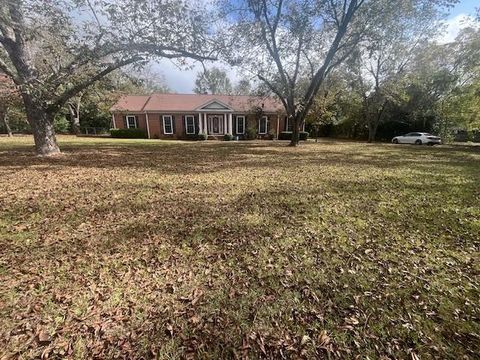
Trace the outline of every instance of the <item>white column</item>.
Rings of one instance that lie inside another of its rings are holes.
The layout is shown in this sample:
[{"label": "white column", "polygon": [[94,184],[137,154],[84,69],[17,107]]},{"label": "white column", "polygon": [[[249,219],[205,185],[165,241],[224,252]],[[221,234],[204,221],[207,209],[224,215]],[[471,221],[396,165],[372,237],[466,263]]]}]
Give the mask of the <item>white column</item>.
[{"label": "white column", "polygon": [[277,121],[276,134],[276,138],[278,141],[279,135],[279,129],[280,119],[280,115],[277,115]]},{"label": "white column", "polygon": [[149,140],[150,138],[150,134],[149,123],[149,119],[148,114],[149,113],[145,112],[146,120],[147,136]]},{"label": "white column", "polygon": [[227,126],[227,115],[225,112],[224,116],[224,120],[223,133],[226,134],[227,134],[228,131]]},{"label": "white column", "polygon": [[115,118],[115,114],[112,114],[112,125],[113,129],[116,129]]},{"label": "white column", "polygon": [[204,122],[205,127],[204,130],[206,131],[204,131],[207,136],[208,134],[208,124],[207,117],[207,113],[204,113],[204,120],[205,124]]},{"label": "white column", "polygon": [[198,116],[199,132],[199,133],[203,133],[203,122],[202,113],[199,113]]},{"label": "white column", "polygon": [[233,130],[232,126],[233,122],[233,117],[232,113],[229,113],[228,124],[228,132],[229,134],[233,134]]}]

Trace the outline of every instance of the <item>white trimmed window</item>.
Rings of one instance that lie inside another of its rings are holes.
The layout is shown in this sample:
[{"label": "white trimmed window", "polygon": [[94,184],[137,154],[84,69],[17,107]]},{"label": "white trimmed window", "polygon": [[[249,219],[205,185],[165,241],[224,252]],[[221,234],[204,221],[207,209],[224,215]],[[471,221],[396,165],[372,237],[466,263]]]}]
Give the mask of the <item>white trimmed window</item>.
[{"label": "white trimmed window", "polygon": [[186,115],[185,118],[185,124],[186,134],[195,134],[195,120],[193,115]]},{"label": "white trimmed window", "polygon": [[137,123],[136,116],[129,115],[127,116],[126,117],[126,122],[127,128],[137,128]]},{"label": "white trimmed window", "polygon": [[164,134],[173,134],[173,119],[172,115],[163,115],[163,130]]},{"label": "white trimmed window", "polygon": [[262,116],[262,117],[259,121],[259,129],[258,133],[261,134],[266,134],[268,130],[268,117],[266,116]]},{"label": "white trimmed window", "polygon": [[244,134],[245,132],[245,116],[236,116],[236,134]]},{"label": "white trimmed window", "polygon": [[288,116],[285,118],[286,124],[285,122],[286,126],[286,131],[293,131],[293,125],[291,121],[290,123]]}]

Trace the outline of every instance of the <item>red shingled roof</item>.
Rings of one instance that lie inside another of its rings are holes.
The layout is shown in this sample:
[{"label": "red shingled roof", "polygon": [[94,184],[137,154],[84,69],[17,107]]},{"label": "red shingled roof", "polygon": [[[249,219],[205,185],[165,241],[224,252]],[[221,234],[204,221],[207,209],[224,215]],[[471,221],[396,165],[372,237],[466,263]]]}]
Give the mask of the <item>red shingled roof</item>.
[{"label": "red shingled roof", "polygon": [[112,106],[111,111],[133,111],[131,112],[143,111],[143,109],[150,96],[125,95],[120,98],[115,105]]},{"label": "red shingled roof", "polygon": [[147,111],[151,112],[158,111],[177,111],[181,112],[186,111],[194,111],[211,102],[217,101],[226,105],[237,112],[247,112],[256,107],[263,107],[265,112],[277,112],[283,109],[281,102],[274,98],[268,97],[243,96],[231,95],[190,94],[159,94],[155,93],[150,96],[133,96],[129,95],[121,97],[117,103],[111,109],[112,112],[121,111]]}]

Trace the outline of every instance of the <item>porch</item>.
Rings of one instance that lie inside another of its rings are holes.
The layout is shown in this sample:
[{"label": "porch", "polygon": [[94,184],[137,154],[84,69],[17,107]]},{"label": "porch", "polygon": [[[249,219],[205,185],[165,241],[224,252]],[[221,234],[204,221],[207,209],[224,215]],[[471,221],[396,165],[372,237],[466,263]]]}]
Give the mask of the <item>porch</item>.
[{"label": "porch", "polygon": [[[232,112],[220,114],[216,113],[212,114],[207,112],[199,112],[198,117],[198,133],[203,133],[210,136],[222,136],[226,134],[233,134],[233,116]],[[191,125],[187,123],[187,132],[192,129],[193,124]],[[188,129],[189,126],[191,129]]]}]

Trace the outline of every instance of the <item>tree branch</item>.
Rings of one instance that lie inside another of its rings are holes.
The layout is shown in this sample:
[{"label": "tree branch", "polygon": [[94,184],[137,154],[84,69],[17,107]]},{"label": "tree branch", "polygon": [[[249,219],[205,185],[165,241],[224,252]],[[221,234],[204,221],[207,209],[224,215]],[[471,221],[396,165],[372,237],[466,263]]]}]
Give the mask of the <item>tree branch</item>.
[{"label": "tree branch", "polygon": [[125,66],[139,61],[143,59],[141,56],[136,56],[131,58],[123,60],[113,64],[111,64],[104,69],[88,79],[70,88],[65,91],[60,95],[49,105],[48,110],[52,112],[62,107],[68,100],[82,91],[97,81],[101,79],[109,74],[115,70]]},{"label": "tree branch", "polygon": [[15,74],[14,70],[10,67],[9,68],[8,64],[1,59],[0,60],[0,70],[1,70],[16,83],[17,83],[17,77]]},{"label": "tree branch", "polygon": [[285,108],[286,110],[287,108],[287,103],[284,98],[282,93],[271,83],[264,77],[262,75],[258,74],[258,78],[266,84],[270,89],[273,92],[278,96]]},{"label": "tree branch", "polygon": [[309,87],[303,99],[304,105],[302,112],[302,116],[304,116],[310,107],[317,92],[322,82],[326,75],[326,73],[338,50],[340,43],[347,31],[349,23],[350,23],[355,13],[358,8],[357,0],[352,0],[349,5],[348,9],[332,43],[328,51],[323,64],[318,70],[311,82]]},{"label": "tree branch", "polygon": [[102,27],[98,17],[95,10],[92,5],[90,1],[91,0],[86,0],[87,4],[91,11],[96,21],[99,28],[101,29]]},{"label": "tree branch", "polygon": [[[269,19],[266,0],[263,0],[262,13],[263,11],[264,22],[259,18],[260,23],[262,28],[262,34],[264,38],[265,43],[270,54],[273,58],[276,64],[278,69],[284,85],[288,85],[286,74],[284,70],[283,65],[280,58],[275,36],[276,36],[276,31],[280,17],[283,2],[281,0],[277,6],[276,18],[274,20],[274,26],[271,25]],[[267,30],[264,25],[266,24],[268,28],[268,35]]]}]

